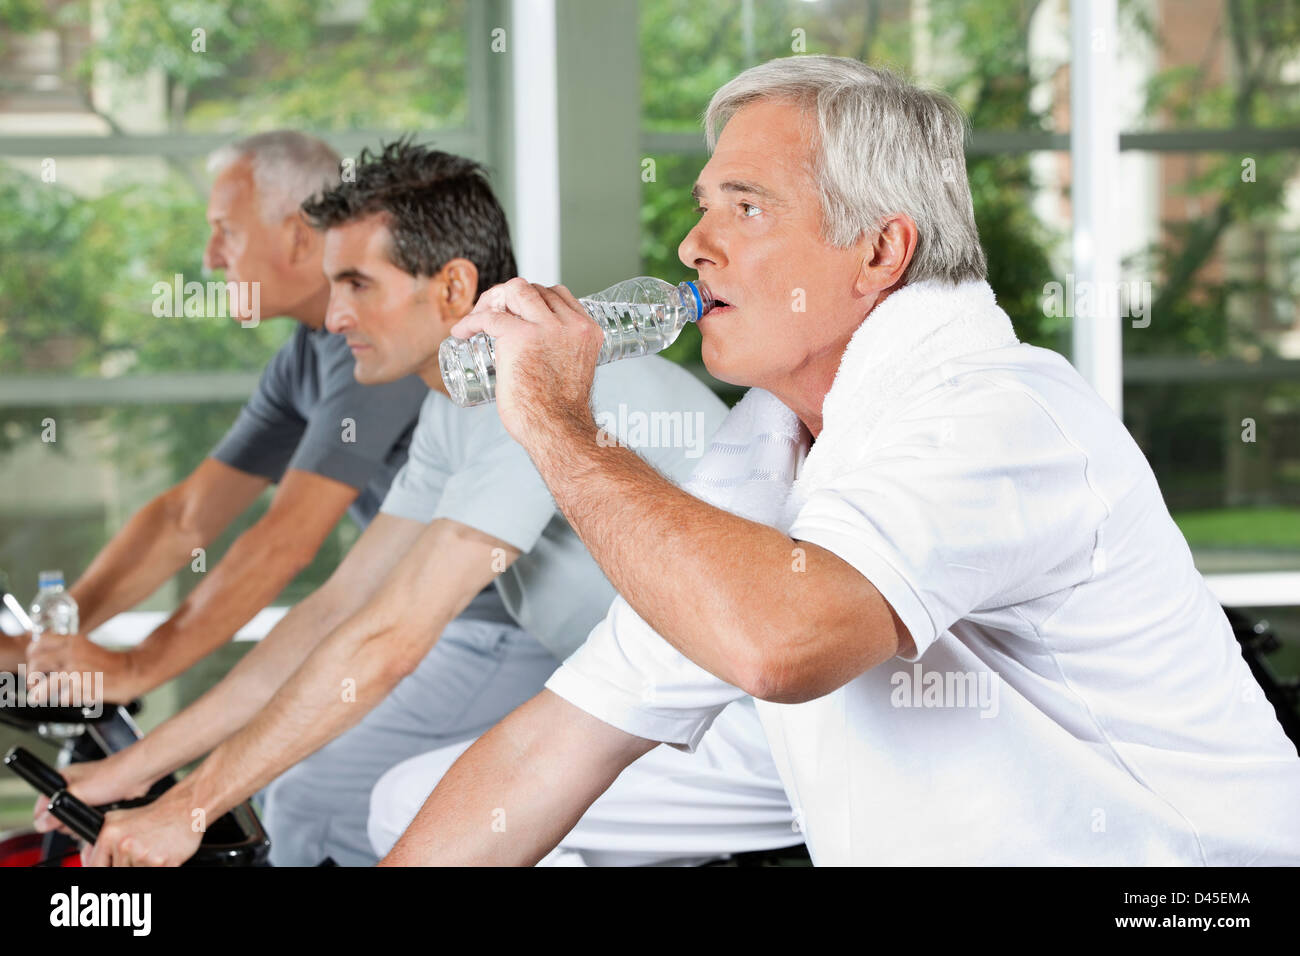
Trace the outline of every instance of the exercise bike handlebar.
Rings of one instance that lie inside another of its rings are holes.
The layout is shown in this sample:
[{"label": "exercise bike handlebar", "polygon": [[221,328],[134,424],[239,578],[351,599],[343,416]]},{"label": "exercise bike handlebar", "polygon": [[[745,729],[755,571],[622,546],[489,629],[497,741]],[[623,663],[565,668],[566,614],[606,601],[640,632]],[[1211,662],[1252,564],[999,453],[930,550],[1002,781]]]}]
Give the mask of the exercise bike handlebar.
[{"label": "exercise bike handlebar", "polygon": [[50,798],[49,812],[82,839],[92,843],[96,840],[104,821],[103,813],[88,805],[66,790],[67,783],[57,771],[21,746],[15,746],[5,755],[4,764],[40,792]]},{"label": "exercise bike handlebar", "polygon": [[92,843],[96,840],[104,821],[104,813],[88,805],[66,790],[67,784],[61,774],[21,746],[15,746],[5,755],[4,764],[40,792],[50,798],[49,812],[82,839]]},{"label": "exercise bike handlebar", "polygon": [[[156,794],[108,805],[104,808],[92,807],[68,791],[66,781],[59,772],[21,746],[15,746],[4,757],[5,765],[50,799],[49,810],[53,816],[79,837],[89,843],[95,843],[105,820],[105,809],[123,809],[148,804]],[[219,818],[204,834],[203,843],[186,865],[209,866],[236,866],[263,865],[269,853],[270,843],[254,812],[245,804]]]},{"label": "exercise bike handlebar", "polygon": [[97,840],[105,818],[102,812],[88,805],[66,790],[60,790],[51,797],[48,808],[50,813],[82,839],[91,844]]},{"label": "exercise bike handlebar", "polygon": [[51,798],[57,793],[64,790],[67,785],[61,774],[21,746],[13,746],[4,758],[4,764],[39,792]]}]

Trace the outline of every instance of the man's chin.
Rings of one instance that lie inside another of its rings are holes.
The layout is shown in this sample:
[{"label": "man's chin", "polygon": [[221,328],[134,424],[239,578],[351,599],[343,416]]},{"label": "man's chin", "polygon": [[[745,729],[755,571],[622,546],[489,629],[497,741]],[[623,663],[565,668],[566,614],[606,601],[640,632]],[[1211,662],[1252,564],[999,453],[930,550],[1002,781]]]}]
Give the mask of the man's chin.
[{"label": "man's chin", "polygon": [[366,385],[374,385],[383,384],[395,380],[396,376],[386,375],[382,369],[367,367],[359,360],[354,367],[354,377],[359,384]]},{"label": "man's chin", "polygon": [[750,376],[746,375],[744,370],[736,368],[725,360],[725,356],[719,356],[717,350],[711,347],[706,337],[701,349],[701,359],[706,369],[712,377],[724,383],[740,387],[748,387],[753,385]]}]

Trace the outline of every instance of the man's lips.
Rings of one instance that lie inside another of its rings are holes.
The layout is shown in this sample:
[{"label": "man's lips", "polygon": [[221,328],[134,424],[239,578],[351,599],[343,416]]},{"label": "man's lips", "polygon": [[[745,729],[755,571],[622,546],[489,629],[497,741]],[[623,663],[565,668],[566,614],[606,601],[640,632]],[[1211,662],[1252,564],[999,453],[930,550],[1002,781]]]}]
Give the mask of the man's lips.
[{"label": "man's lips", "polygon": [[360,351],[369,350],[371,346],[361,343],[348,341],[348,346],[354,353]]},{"label": "man's lips", "polygon": [[731,301],[714,293],[713,303],[705,314],[705,316],[730,311],[734,306]]}]

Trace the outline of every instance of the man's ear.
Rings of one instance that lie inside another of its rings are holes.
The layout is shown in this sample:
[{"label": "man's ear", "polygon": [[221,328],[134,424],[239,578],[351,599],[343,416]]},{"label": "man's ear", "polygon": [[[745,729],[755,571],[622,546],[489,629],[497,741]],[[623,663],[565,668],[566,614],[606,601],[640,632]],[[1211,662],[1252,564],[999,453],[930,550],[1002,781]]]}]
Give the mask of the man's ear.
[{"label": "man's ear", "polygon": [[439,273],[444,291],[445,301],[449,314],[453,315],[457,320],[471,311],[477,299],[478,271],[474,263],[464,258],[455,258],[448,261],[442,268]]},{"label": "man's ear", "polygon": [[322,239],[322,234],[317,232],[305,219],[300,212],[296,211],[286,218],[286,225],[289,231],[289,261],[291,265],[297,266],[314,255]]},{"label": "man's ear", "polygon": [[889,216],[884,220],[876,234],[863,244],[863,260],[857,283],[857,291],[864,296],[891,289],[901,281],[915,253],[919,235],[915,222],[907,214],[900,213]]}]

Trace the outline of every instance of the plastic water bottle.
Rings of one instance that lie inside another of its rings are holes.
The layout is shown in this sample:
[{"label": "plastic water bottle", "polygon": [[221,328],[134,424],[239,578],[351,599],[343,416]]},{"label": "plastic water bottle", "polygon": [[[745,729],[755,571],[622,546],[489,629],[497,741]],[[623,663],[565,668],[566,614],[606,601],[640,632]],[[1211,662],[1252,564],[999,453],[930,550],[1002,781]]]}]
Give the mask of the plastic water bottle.
[{"label": "plastic water bottle", "polygon": [[[605,339],[597,362],[603,364],[620,359],[658,353],[673,343],[687,323],[697,321],[715,304],[703,283],[687,281],[676,285],[652,277],[638,277],[621,282],[600,293],[579,299],[580,304],[604,330]],[[493,337],[481,332],[466,340],[449,337],[440,346],[439,361],[442,377],[452,401],[462,408],[495,401],[495,357]]]},{"label": "plastic water bottle", "polygon": [[31,606],[30,613],[32,624],[32,640],[38,640],[43,633],[65,635],[77,633],[79,628],[79,611],[75,600],[65,590],[63,573],[59,570],[40,572],[38,579],[38,592]]}]

